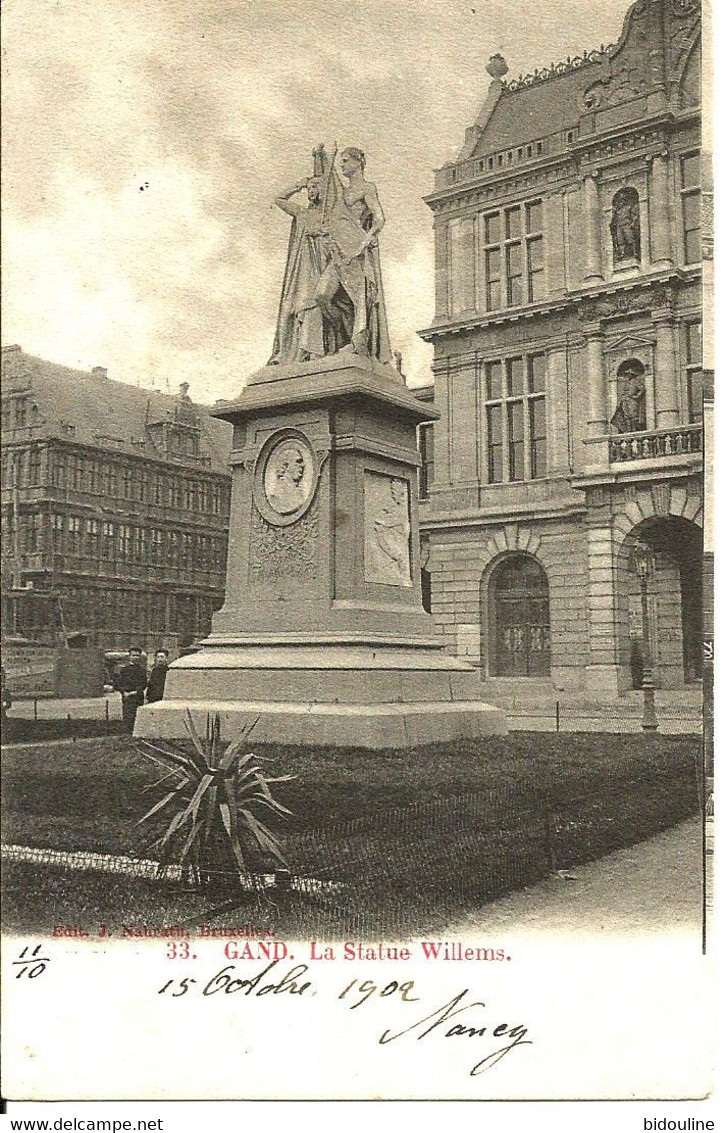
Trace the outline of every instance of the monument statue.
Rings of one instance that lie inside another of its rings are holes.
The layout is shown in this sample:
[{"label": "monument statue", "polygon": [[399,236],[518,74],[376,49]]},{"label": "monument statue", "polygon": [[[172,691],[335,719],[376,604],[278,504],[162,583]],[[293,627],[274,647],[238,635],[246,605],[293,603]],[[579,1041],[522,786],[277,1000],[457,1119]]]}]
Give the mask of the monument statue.
[{"label": "monument statue", "polygon": [[274,204],[292,220],[273,355],[269,363],[250,375],[236,400],[216,404],[213,415],[234,425],[236,438],[224,606],[213,615],[212,632],[197,651],[171,665],[162,700],[139,708],[136,734],[155,738],[187,735],[189,714],[201,730],[209,712],[217,712],[226,737],[253,726],[255,741],[376,750],[507,732],[504,711],[481,700],[480,673],[460,657],[451,655],[423,603],[418,511],[415,495],[419,463],[417,429],[440,415],[406,387],[401,356],[392,364],[377,243],[386,222],[375,185],[365,178],[365,155],[354,147],[337,154],[316,146],[310,175],[275,197]]},{"label": "monument statue", "polygon": [[[354,146],[344,150],[339,164],[348,184],[344,185],[335,167],[337,149],[330,158],[320,144],[313,152],[313,174],[275,198],[275,204],[293,218],[273,352],[269,364],[304,362],[343,351],[388,362],[391,356],[383,292],[377,238],[385,223],[375,184],[365,179],[365,155]],[[291,200],[306,189],[307,205]]]}]

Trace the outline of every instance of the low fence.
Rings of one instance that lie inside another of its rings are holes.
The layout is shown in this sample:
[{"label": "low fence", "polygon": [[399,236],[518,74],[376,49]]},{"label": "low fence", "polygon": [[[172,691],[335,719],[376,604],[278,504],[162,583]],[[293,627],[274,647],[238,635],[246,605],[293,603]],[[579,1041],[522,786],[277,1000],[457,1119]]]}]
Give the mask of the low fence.
[{"label": "low fence", "polygon": [[294,900],[286,912],[294,920],[293,928],[305,935],[396,938],[444,927],[466,911],[541,880],[556,871],[572,868],[643,840],[697,813],[702,805],[701,780],[695,763],[673,775],[671,767],[626,770],[599,796],[589,787],[563,797],[529,784],[518,784],[380,812],[354,821],[307,832],[289,839],[288,849],[293,875],[299,871],[333,884],[322,891],[314,905]]}]

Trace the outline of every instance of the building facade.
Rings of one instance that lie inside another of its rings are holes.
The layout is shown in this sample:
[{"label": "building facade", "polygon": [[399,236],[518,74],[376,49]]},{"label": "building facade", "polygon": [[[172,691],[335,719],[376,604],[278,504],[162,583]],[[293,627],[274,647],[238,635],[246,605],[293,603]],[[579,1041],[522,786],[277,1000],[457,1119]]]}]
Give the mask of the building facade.
[{"label": "building facade", "polygon": [[[97,366],[89,375],[27,355],[16,345],[2,350],[2,561],[4,630],[36,639],[59,629],[86,633],[90,641],[104,649],[122,648],[135,639],[151,650],[162,642],[183,647],[209,632],[212,612],[223,603],[231,480],[227,469],[232,434],[227,424],[210,418],[206,409],[191,402],[185,382],[176,398],[108,379],[106,371]],[[62,617],[63,626],[49,624]]]},{"label": "building facade", "polygon": [[[430,576],[432,611],[452,650],[480,667],[484,681],[514,680],[522,690],[534,682],[608,698],[640,685],[644,662],[643,613],[647,614],[655,684],[666,689],[699,683],[702,671],[702,426],[701,17],[699,0],[639,0],[630,7],[618,43],[510,82],[502,56],[491,57],[489,93],[456,161],[437,171],[428,203],[435,217],[436,318],[421,335],[434,346],[435,405],[442,417],[423,436],[421,526]],[[651,569],[645,609],[633,553],[645,549]]]}]

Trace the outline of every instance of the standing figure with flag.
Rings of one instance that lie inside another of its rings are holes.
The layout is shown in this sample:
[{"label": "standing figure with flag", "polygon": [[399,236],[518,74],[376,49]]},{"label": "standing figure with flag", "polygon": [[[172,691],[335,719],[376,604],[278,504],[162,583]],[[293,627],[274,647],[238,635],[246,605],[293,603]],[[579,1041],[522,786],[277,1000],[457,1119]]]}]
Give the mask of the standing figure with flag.
[{"label": "standing figure with flag", "polygon": [[[289,189],[275,198],[274,204],[293,218],[273,352],[269,365],[311,361],[336,352],[349,343],[354,316],[352,303],[343,292],[324,301],[319,298],[320,282],[331,258],[329,236],[326,231],[324,217],[333,199],[329,187],[333,166],[322,144],[313,151],[313,175],[296,183]],[[306,190],[307,205],[300,204],[292,199]]]},{"label": "standing figure with flag", "polygon": [[[349,184],[344,186],[335,169],[336,148],[330,160],[321,144],[313,150],[314,176],[298,182],[273,202],[293,218],[274,347],[270,364],[303,362],[344,351],[389,362],[391,355],[382,286],[377,237],[386,222],[374,184],[364,179],[365,157],[361,150],[351,147],[342,152],[341,169]],[[307,189],[308,206],[297,205],[291,198]]]},{"label": "standing figure with flag", "polygon": [[392,359],[383,292],[377,238],[386,221],[375,184],[365,179],[365,155],[358,147],[348,147],[342,153],[340,167],[349,184],[343,186],[336,174],[331,177],[323,220],[330,238],[331,258],[322,276],[318,290],[318,300],[324,312],[341,292],[352,302],[354,313],[349,345],[352,352],[386,362]]}]

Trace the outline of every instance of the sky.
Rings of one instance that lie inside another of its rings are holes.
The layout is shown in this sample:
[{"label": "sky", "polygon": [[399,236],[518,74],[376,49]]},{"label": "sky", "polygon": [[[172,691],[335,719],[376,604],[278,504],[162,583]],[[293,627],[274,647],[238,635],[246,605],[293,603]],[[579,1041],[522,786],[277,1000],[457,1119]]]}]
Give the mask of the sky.
[{"label": "sky", "polygon": [[489,55],[501,51],[509,65],[511,78],[618,38],[630,0],[347,0],[110,0],[5,0],[3,46],[3,344],[18,343],[28,353],[82,370],[104,365],[112,378],[171,392],[188,380],[194,401],[232,398],[271,354],[290,220],[270,203],[274,196],[311,172],[311,150],[318,143],[359,146],[367,155],[366,176],[376,183],[387,222],[379,241],[392,345],[403,352],[405,374],[414,385],[429,381],[431,350],[416,334],[433,316],[432,214],[421,198],[433,188],[433,169],[454,158],[487,93]]}]

